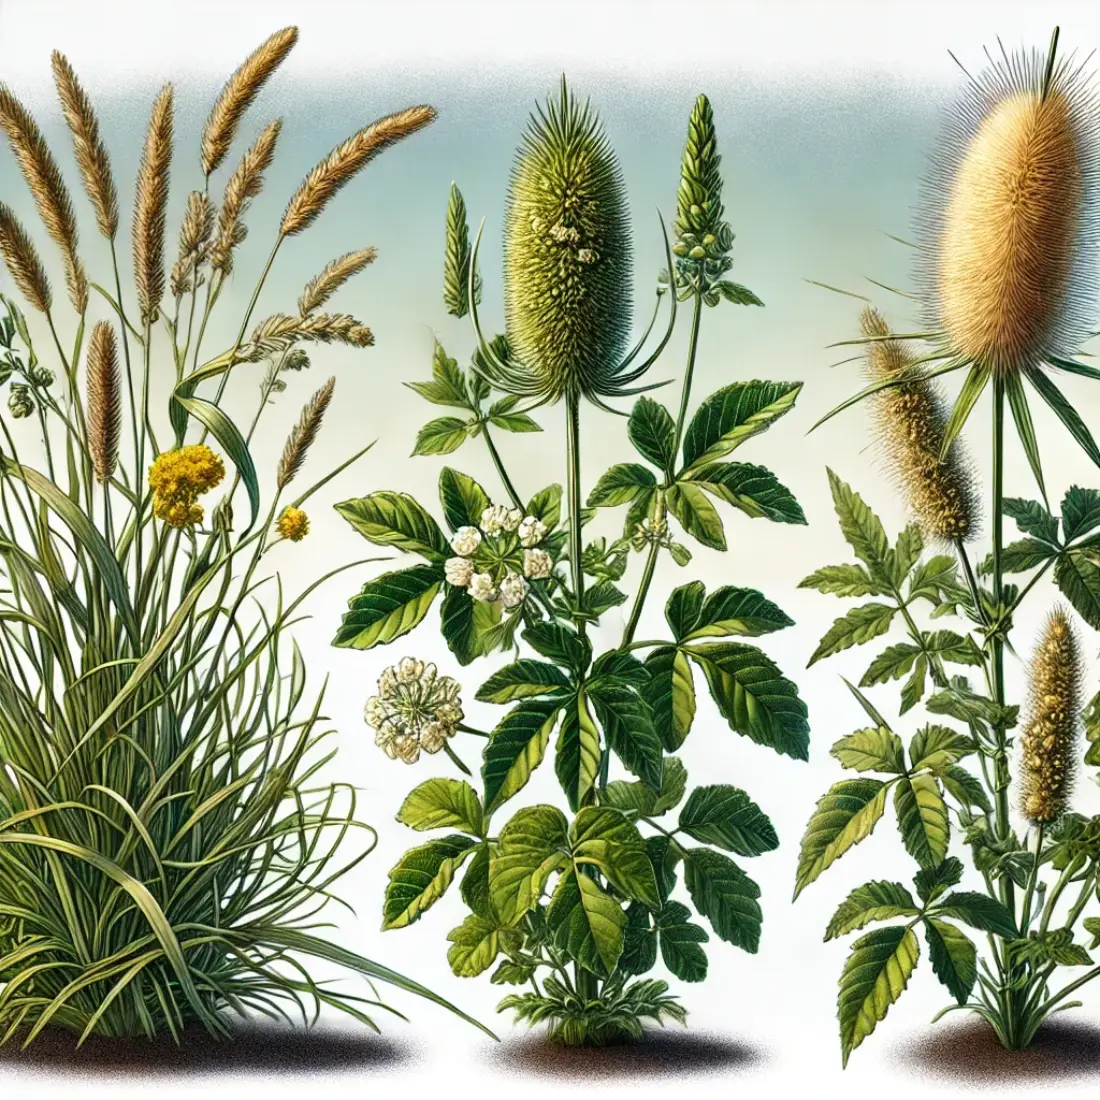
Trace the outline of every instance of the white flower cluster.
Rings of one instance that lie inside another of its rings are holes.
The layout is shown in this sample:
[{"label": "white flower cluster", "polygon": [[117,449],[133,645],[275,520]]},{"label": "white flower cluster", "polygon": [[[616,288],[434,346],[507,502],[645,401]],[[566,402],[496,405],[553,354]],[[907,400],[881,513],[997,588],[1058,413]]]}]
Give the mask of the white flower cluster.
[{"label": "white flower cluster", "polygon": [[408,764],[416,763],[422,751],[432,754],[439,752],[454,734],[463,717],[460,701],[460,684],[451,677],[439,675],[435,665],[412,657],[403,657],[397,665],[384,670],[378,682],[378,695],[367,699],[364,714],[366,721],[376,732],[375,741],[391,759],[400,759]]},{"label": "white flower cluster", "polygon": [[[506,608],[515,608],[522,604],[530,589],[529,580],[549,578],[553,565],[552,557],[539,546],[548,533],[548,527],[536,517],[523,514],[522,510],[501,505],[490,505],[482,511],[478,526],[462,526],[454,533],[450,544],[455,555],[445,562],[445,578],[450,585],[466,588],[472,599],[488,602],[502,600]],[[479,554],[488,539],[496,542],[504,536],[515,535],[511,548],[522,548],[522,560],[517,556],[511,562],[497,554]]]}]

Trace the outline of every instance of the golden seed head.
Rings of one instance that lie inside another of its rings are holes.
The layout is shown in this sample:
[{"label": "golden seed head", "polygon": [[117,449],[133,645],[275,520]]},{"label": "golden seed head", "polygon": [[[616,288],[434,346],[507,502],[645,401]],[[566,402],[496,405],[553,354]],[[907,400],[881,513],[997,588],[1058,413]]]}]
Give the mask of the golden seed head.
[{"label": "golden seed head", "polygon": [[1076,736],[1081,708],[1080,688],[1081,672],[1078,640],[1066,611],[1059,606],[1051,612],[1029,667],[1029,708],[1020,743],[1020,804],[1022,813],[1033,824],[1057,821],[1066,811],[1074,774]]},{"label": "golden seed head", "polygon": [[133,266],[139,306],[143,323],[150,324],[155,321],[165,286],[165,262],[164,255],[165,231],[173,137],[173,89],[169,83],[162,90],[154,103],[147,130],[138,175],[132,231]]},{"label": "golden seed head", "polygon": [[192,191],[188,197],[184,218],[181,226],[177,260],[173,267],[171,275],[171,294],[177,298],[195,287],[195,274],[206,259],[209,252],[215,221],[215,211],[212,203],[203,192]]},{"label": "golden seed head", "polygon": [[308,452],[319,432],[334,391],[335,378],[329,378],[323,387],[316,392],[304,408],[297,423],[289,435],[280,460],[277,473],[277,485],[280,491],[288,485],[296,475],[304,462]]},{"label": "golden seed head", "polygon": [[1100,240],[1094,228],[1100,212],[1100,167],[1093,137],[1095,110],[1080,68],[1069,69],[1069,59],[1051,68],[1045,54],[1007,58],[984,73],[969,87],[926,182],[918,233],[921,241],[918,264],[927,295],[926,312],[929,325],[942,331],[949,353],[1003,374],[1035,368],[1055,357],[1072,357],[1092,329]]},{"label": "golden seed head", "polygon": [[376,249],[369,247],[347,253],[333,260],[316,276],[307,284],[298,302],[300,315],[306,316],[325,304],[334,293],[349,279],[361,271],[377,257]]},{"label": "golden seed head", "polygon": [[[926,539],[953,541],[976,535],[977,511],[968,467],[959,440],[954,441],[944,461],[940,459],[946,421],[941,401],[931,381],[919,380],[881,390],[873,399],[873,413],[879,437],[890,460],[891,468]],[[913,357],[902,341],[877,340],[866,345],[866,370],[870,381],[879,382],[898,378],[913,367]],[[876,310],[867,306],[860,317],[863,336],[888,337],[890,328]]]},{"label": "golden seed head", "polygon": [[102,483],[107,481],[114,472],[117,463],[121,422],[121,391],[116,338],[112,325],[101,321],[94,326],[89,343],[87,366],[88,445],[96,478]]},{"label": "golden seed head", "polygon": [[49,281],[37,252],[24,228],[7,205],[0,201],[0,253],[14,281],[29,304],[42,313],[48,313],[53,303]]}]

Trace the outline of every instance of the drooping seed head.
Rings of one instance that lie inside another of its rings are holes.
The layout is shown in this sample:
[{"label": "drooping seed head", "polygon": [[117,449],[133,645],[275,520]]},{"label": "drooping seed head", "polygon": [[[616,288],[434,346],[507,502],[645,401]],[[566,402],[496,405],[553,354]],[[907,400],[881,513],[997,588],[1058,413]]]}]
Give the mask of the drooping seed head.
[{"label": "drooping seed head", "polygon": [[52,295],[49,281],[39,256],[27,232],[8,206],[0,201],[0,254],[14,281],[30,305],[42,313],[48,313],[52,304]]},{"label": "drooping seed head", "polygon": [[[976,535],[978,510],[974,498],[972,478],[959,439],[954,440],[944,460],[940,460],[946,422],[941,400],[932,382],[920,379],[880,391],[873,399],[873,413],[879,438],[888,456],[893,473],[926,539],[952,541]],[[890,335],[889,326],[878,311],[867,306],[860,317],[863,336],[880,338],[866,345],[866,370],[870,382],[882,382],[899,378],[913,369],[913,356],[902,341],[881,338]]]},{"label": "drooping seed head", "polygon": [[512,170],[505,229],[505,304],[509,335],[515,355],[537,379],[543,394],[554,401],[568,393],[597,394],[619,365],[629,337],[632,312],[632,258],[627,201],[618,162],[593,111],[570,95],[563,79],[560,97],[532,117]]},{"label": "drooping seed head", "polygon": [[1023,814],[1032,824],[1056,822],[1066,811],[1074,775],[1076,738],[1081,708],[1081,670],[1078,641],[1065,609],[1056,608],[1050,614],[1029,668],[1029,713],[1021,736],[1020,805]]},{"label": "drooping seed head", "polygon": [[1092,330],[1100,244],[1100,157],[1095,138],[1096,104],[1088,82],[1069,57],[1055,65],[1050,55],[1036,53],[1005,56],[973,80],[958,106],[926,180],[918,223],[919,248],[918,274],[925,291],[928,326],[942,330],[950,354],[1004,373],[1025,370],[1056,357],[1071,357]]}]

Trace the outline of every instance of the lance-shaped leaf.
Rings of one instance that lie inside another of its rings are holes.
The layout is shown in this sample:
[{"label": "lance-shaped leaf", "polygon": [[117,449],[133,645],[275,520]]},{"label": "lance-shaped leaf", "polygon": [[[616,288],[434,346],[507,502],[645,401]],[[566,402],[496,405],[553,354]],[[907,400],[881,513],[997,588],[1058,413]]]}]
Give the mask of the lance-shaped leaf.
[{"label": "lance-shaped leaf", "polygon": [[1075,485],[1067,490],[1061,505],[1061,518],[1066,542],[1079,539],[1100,525],[1100,490],[1092,489],[1083,489]]},{"label": "lance-shaped leaf", "polygon": [[628,770],[656,791],[661,789],[663,746],[654,724],[650,708],[642,696],[613,682],[593,681],[588,688],[588,694],[605,735],[608,746]]},{"label": "lance-shaped leaf", "polygon": [[938,978],[960,1005],[965,1004],[969,998],[977,978],[977,953],[975,945],[961,930],[945,921],[930,917],[923,922],[933,970]]},{"label": "lance-shaped leaf", "polygon": [[935,866],[944,859],[949,841],[949,817],[937,780],[933,775],[925,773],[901,778],[895,788],[894,797],[899,829],[906,849],[922,867]]},{"label": "lance-shaped leaf", "polygon": [[829,922],[825,935],[827,941],[860,929],[873,922],[890,920],[899,917],[916,917],[920,911],[910,893],[902,884],[888,881],[872,881],[855,888],[840,905]]},{"label": "lance-shaped leaf", "polygon": [[799,583],[798,588],[812,588],[822,593],[851,598],[873,595],[878,596],[890,594],[890,586],[872,578],[864,566],[855,564],[843,564],[834,566],[825,566],[806,577]]},{"label": "lance-shaped leaf", "polygon": [[450,549],[445,536],[432,516],[411,495],[385,490],[360,498],[351,499],[337,504],[336,509],[359,533],[377,545],[392,546],[406,552],[419,554],[431,561],[440,561],[449,556]]},{"label": "lance-shaped leaf", "polygon": [[696,710],[696,697],[693,678],[689,662],[683,650],[669,646],[652,649],[644,664],[651,676],[642,690],[652,714],[654,727],[666,751],[674,752],[682,745],[692,727]]},{"label": "lance-shaped leaf", "polygon": [[540,805],[521,809],[501,830],[495,852],[491,853],[489,878],[491,902],[505,925],[513,925],[536,905],[551,874],[568,866],[568,824],[561,811],[552,806]]},{"label": "lance-shaped leaf", "polygon": [[1005,515],[1013,519],[1022,533],[1033,536],[1054,546],[1059,545],[1059,519],[1054,516],[1039,502],[1018,498],[1005,498],[1002,503],[1002,510]]},{"label": "lance-shaped leaf", "polygon": [[845,615],[837,619],[823,637],[808,663],[808,668],[820,660],[857,645],[863,644],[886,633],[889,629],[898,608],[884,604],[870,603],[852,609]]},{"label": "lance-shaped leaf", "polygon": [[921,648],[911,643],[899,643],[890,646],[874,659],[860,680],[859,686],[868,687],[900,678],[911,672],[922,652]]},{"label": "lance-shaped leaf", "polygon": [[478,689],[476,697],[479,701],[500,704],[504,704],[530,697],[558,695],[570,688],[570,681],[562,671],[555,665],[530,659],[520,659],[494,672]]},{"label": "lance-shaped leaf", "polygon": [[836,512],[840,521],[842,533],[855,553],[867,566],[873,579],[883,581],[888,580],[887,562],[889,549],[889,543],[882,523],[860,496],[829,468],[828,475]]},{"label": "lance-shaped leaf", "polygon": [[762,920],[762,913],[758,902],[760,891],[756,883],[729,858],[709,848],[685,849],[684,856],[685,883],[696,911],[708,919],[716,934],[722,939],[752,954],[758,951]]},{"label": "lance-shaped leaf", "polygon": [[591,642],[575,630],[557,622],[543,621],[536,623],[524,630],[522,637],[538,653],[556,663],[570,668],[578,674],[586,669],[591,659],[592,653]]},{"label": "lance-shaped leaf", "polygon": [[563,712],[556,749],[555,771],[572,810],[576,811],[595,784],[599,773],[601,753],[600,733],[591,713],[586,695],[582,691]]},{"label": "lance-shaped leaf", "polygon": [[945,426],[940,455],[941,461],[946,460],[952,445],[964,427],[974,406],[988,384],[992,373],[990,367],[975,363],[971,367],[952,408],[951,413]]},{"label": "lance-shaped leaf", "polygon": [[439,495],[445,519],[452,531],[464,526],[478,526],[482,513],[490,504],[489,496],[474,478],[446,466],[440,473],[439,484]]},{"label": "lance-shaped leaf", "polygon": [[778,848],[778,838],[770,819],[749,797],[743,790],[729,785],[712,785],[697,788],[691,793],[679,816],[678,829],[698,841],[718,846],[743,856],[756,856]]},{"label": "lance-shaped leaf", "polygon": [[414,922],[444,894],[453,879],[455,873],[476,846],[476,840],[456,834],[430,841],[426,844],[406,852],[390,872],[383,905],[384,929],[402,928]]},{"label": "lance-shaped leaf", "polygon": [[525,786],[534,770],[543,760],[560,708],[557,702],[532,700],[522,703],[510,711],[492,732],[484,750],[482,771],[486,812],[491,813]]},{"label": "lance-shaped leaf", "polygon": [[426,456],[453,453],[469,438],[470,422],[454,417],[443,417],[431,420],[419,429],[412,453],[415,456]]},{"label": "lance-shaped leaf", "polygon": [[905,773],[904,747],[900,738],[890,730],[883,727],[873,727],[860,730],[837,741],[829,752],[845,767],[859,772],[876,771],[898,774]]},{"label": "lance-shaped leaf", "polygon": [[970,891],[957,891],[948,895],[937,905],[936,914],[942,917],[950,917],[961,921],[980,931],[987,932],[1008,939],[1014,938],[1018,934],[1013,914],[998,900],[981,893]]},{"label": "lance-shaped leaf", "polygon": [[914,875],[914,884],[919,897],[926,906],[942,896],[945,891],[961,881],[964,871],[963,863],[957,858],[952,856],[944,859],[938,866],[922,868]]},{"label": "lance-shaped leaf", "polygon": [[405,384],[434,404],[456,407],[469,410],[472,404],[466,386],[464,376],[455,359],[448,357],[443,347],[437,341],[434,345],[432,367],[433,379],[429,382],[413,382]]},{"label": "lance-shaped leaf", "polygon": [[437,565],[422,564],[403,570],[386,573],[366,583],[359,594],[349,600],[349,611],[343,615],[340,627],[333,641],[334,646],[347,648],[368,649],[380,644],[386,644],[410,632],[424,619],[443,585],[443,573]]},{"label": "lance-shaped leaf", "polygon": [[772,472],[761,466],[745,463],[732,462],[710,464],[697,468],[689,479],[716,497],[734,506],[752,518],[767,518],[777,522],[803,525],[807,523],[803,510],[790,490],[780,482]]},{"label": "lance-shaped leaf", "polygon": [[501,622],[501,612],[497,604],[473,600],[463,588],[449,587],[441,604],[441,632],[450,650],[462,665],[467,665],[487,651],[491,637],[490,632]]},{"label": "lance-shaped leaf", "polygon": [[432,778],[413,789],[405,799],[397,815],[397,820],[407,826],[420,831],[442,828],[460,829],[479,837],[482,832],[482,810],[480,800],[472,787],[464,781],[448,778]]},{"label": "lance-shaped leaf", "polygon": [[1100,569],[1084,551],[1072,550],[1061,556],[1054,570],[1054,580],[1059,589],[1086,622],[1095,629],[1100,629]]},{"label": "lance-shaped leaf", "polygon": [[1059,419],[1093,463],[1100,467],[1100,451],[1088,428],[1073,404],[1068,401],[1057,386],[1043,369],[1038,367],[1030,367],[1025,372],[1032,385]]},{"label": "lance-shaped leaf", "polygon": [[692,631],[698,622],[706,596],[705,587],[701,581],[693,581],[674,589],[666,603],[665,616],[675,639],[680,642]]},{"label": "lance-shaped leaf", "polygon": [[674,484],[664,495],[669,511],[679,523],[685,532],[705,546],[718,550],[726,550],[726,542],[723,525],[717,511],[702,489],[697,484],[687,481]]},{"label": "lance-shaped leaf", "polygon": [[981,781],[960,765],[948,765],[939,776],[945,790],[966,808],[976,808],[985,813],[992,812],[993,806]]},{"label": "lance-shaped leaf", "polygon": [[599,480],[589,495],[587,502],[588,508],[615,507],[633,501],[643,494],[648,493],[657,487],[657,480],[650,469],[637,463],[622,463],[611,467]]},{"label": "lance-shaped leaf", "polygon": [[558,947],[583,968],[602,977],[610,975],[622,953],[627,914],[591,876],[570,869],[561,876],[547,911],[547,924]]}]

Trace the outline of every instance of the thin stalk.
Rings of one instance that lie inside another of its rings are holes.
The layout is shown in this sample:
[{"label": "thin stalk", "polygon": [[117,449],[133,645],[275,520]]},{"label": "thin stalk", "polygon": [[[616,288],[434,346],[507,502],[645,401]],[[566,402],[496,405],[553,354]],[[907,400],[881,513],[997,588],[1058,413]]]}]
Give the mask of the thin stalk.
[{"label": "thin stalk", "polygon": [[1044,832],[1044,825],[1041,821],[1036,828],[1034,860],[1027,882],[1024,897],[1020,927],[1022,934],[1026,932],[1030,924],[1032,904],[1038,879]]},{"label": "thin stalk", "polygon": [[[583,605],[584,579],[582,560],[583,550],[583,535],[581,525],[582,500],[581,495],[580,410],[580,393],[572,393],[567,397],[566,426],[567,473],[567,503],[569,514],[569,551],[571,575],[576,609],[580,612]],[[578,632],[583,635],[585,631],[586,621],[578,615],[577,624]]]},{"label": "thin stalk", "polygon": [[518,493],[505,468],[502,459],[490,434],[488,422],[482,424],[482,431],[491,457],[499,477],[515,508],[525,511],[525,505]]}]

